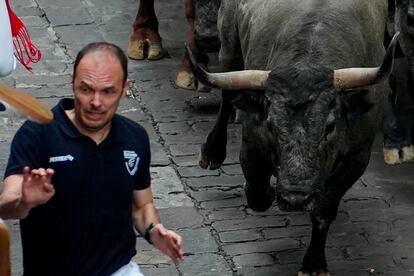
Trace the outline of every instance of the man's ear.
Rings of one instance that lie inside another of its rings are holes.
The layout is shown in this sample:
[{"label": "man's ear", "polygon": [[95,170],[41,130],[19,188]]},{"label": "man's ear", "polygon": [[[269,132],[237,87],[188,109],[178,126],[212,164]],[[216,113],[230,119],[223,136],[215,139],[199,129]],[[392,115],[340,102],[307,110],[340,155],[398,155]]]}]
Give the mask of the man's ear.
[{"label": "man's ear", "polygon": [[126,79],[124,83],[122,94],[123,97],[127,96],[127,95],[131,82],[129,79]]},{"label": "man's ear", "polygon": [[358,89],[353,91],[346,91],[341,93],[341,97],[342,111],[344,117],[348,119],[346,120],[350,122],[360,117],[370,110],[374,104],[367,101],[365,97],[368,91],[366,90],[362,90]]}]

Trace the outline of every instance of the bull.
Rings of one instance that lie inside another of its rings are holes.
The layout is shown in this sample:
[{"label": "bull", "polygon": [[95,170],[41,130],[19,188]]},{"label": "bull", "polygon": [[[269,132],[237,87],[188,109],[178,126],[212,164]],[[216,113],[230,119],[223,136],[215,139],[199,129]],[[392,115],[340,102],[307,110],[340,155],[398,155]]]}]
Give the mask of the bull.
[{"label": "bull", "polygon": [[[197,61],[207,67],[209,60],[208,53],[213,52],[217,52],[220,47],[220,42],[218,38],[217,23],[217,12],[222,0],[183,0],[184,13],[187,21],[186,42],[193,51]],[[130,37],[127,53],[129,58],[137,60],[142,60],[146,58],[149,60],[157,60],[163,58],[166,52],[163,48],[162,41],[158,28],[158,20],[155,13],[154,6],[154,0],[140,0],[138,11],[133,24],[133,31]],[[185,89],[196,90],[205,92],[211,89],[197,82],[193,75],[187,54],[183,55],[181,64],[178,70],[175,82],[177,86]]]},{"label": "bull", "polygon": [[401,33],[399,40],[398,55],[400,58],[398,63],[390,78],[390,85],[393,92],[390,96],[387,110],[384,117],[383,129],[384,135],[384,162],[391,165],[414,161],[414,112],[410,112],[411,118],[411,125],[408,125],[408,130],[406,127],[401,116],[401,106],[397,104],[398,100],[405,93],[409,94],[412,103],[414,103],[414,7],[414,1],[408,0],[389,0],[389,17],[387,38],[389,38],[397,31]]},{"label": "bull", "polygon": [[[275,199],[281,211],[309,211],[312,223],[312,239],[303,260],[299,275],[329,275],[325,253],[325,245],[328,229],[336,217],[340,201],[346,192],[364,172],[370,159],[371,149],[386,103],[389,87],[386,80],[392,68],[396,40],[395,36],[386,52],[383,44],[387,15],[387,0],[286,0],[282,1],[242,0],[229,0],[222,2],[218,15],[218,26],[221,43],[219,58],[224,73],[209,73],[197,64],[189,51],[195,74],[200,81],[210,86],[222,89],[222,101],[216,123],[202,147],[200,164],[202,168],[218,169],[226,157],[227,130],[228,120],[234,105],[241,111],[242,127],[242,143],[240,153],[240,163],[246,180],[244,189],[249,207],[256,211],[267,211]],[[275,188],[269,183],[272,174],[278,179]]]}]

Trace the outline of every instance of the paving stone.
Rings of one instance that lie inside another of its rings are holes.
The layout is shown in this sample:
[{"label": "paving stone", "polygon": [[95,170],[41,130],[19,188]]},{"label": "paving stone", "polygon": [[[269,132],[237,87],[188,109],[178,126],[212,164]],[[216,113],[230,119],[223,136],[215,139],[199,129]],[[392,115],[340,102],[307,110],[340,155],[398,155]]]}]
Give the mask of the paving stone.
[{"label": "paving stone", "polygon": [[165,275],[172,276],[178,276],[180,275],[178,271],[175,267],[171,265],[166,267],[158,265],[151,266],[147,265],[142,265],[141,267],[140,265],[141,271],[145,274],[143,275],[158,276],[167,276]]},{"label": "paving stone", "polygon": [[237,275],[240,276],[272,276],[276,275],[285,276],[289,276],[296,275],[299,270],[299,267],[292,265],[276,265],[272,266],[264,266],[260,267],[248,266],[244,266],[237,270]]},{"label": "paving stone", "polygon": [[190,198],[185,194],[183,187],[180,180],[173,169],[174,168],[168,167],[151,167],[152,188],[154,196],[154,204],[159,208],[165,208],[182,206],[186,206],[193,207],[194,205]]},{"label": "paving stone", "polygon": [[195,133],[179,133],[175,134],[167,134],[163,135],[164,142],[168,145],[180,145],[178,144],[194,145],[198,149],[196,153],[198,154],[200,151],[201,144],[203,143],[204,139],[204,137],[199,135]]},{"label": "paving stone", "polygon": [[186,178],[193,177],[212,176],[216,176],[220,175],[220,172],[217,170],[205,170],[198,166],[193,166],[195,167],[186,167],[178,168],[178,172],[180,176]]},{"label": "paving stone", "polygon": [[94,22],[90,15],[83,5],[75,7],[67,7],[57,6],[45,7],[44,9],[47,15],[48,20],[50,21],[52,25],[56,26],[73,25],[79,25],[90,24]]},{"label": "paving stone", "polygon": [[185,230],[185,229],[180,232],[183,238],[184,250],[187,255],[201,254],[206,253],[218,253],[218,247],[209,229],[210,228],[201,228],[197,229],[193,229]]},{"label": "paving stone", "polygon": [[198,202],[213,201],[217,202],[215,201],[226,199],[242,198],[243,196],[243,192],[239,189],[235,188],[237,189],[226,190],[214,189],[206,189],[195,191],[190,191],[191,196],[197,200]]},{"label": "paving stone", "polygon": [[176,156],[172,157],[173,162],[178,166],[183,167],[199,166],[198,165],[198,161],[199,163],[198,156],[199,155],[190,155],[186,156]]},{"label": "paving stone", "polygon": [[234,243],[238,242],[255,241],[260,240],[262,237],[258,230],[252,229],[247,230],[229,231],[223,232],[219,232],[219,237],[221,242],[226,243]]},{"label": "paving stone", "polygon": [[304,237],[311,236],[311,230],[312,230],[311,226],[290,226],[286,227],[268,228],[263,229],[263,233],[266,239],[280,238],[285,237]]},{"label": "paving stone", "polygon": [[203,188],[211,188],[216,187],[221,189],[228,188],[239,188],[244,185],[244,181],[245,181],[243,176],[228,176],[222,175],[218,177],[210,176],[197,178],[187,179],[186,182],[188,186],[194,190],[197,190]]},{"label": "paving stone", "polygon": [[274,261],[272,256],[268,254],[258,253],[254,253],[252,254],[248,254],[236,256],[233,259],[236,269],[240,269],[244,266],[264,266],[273,265]]},{"label": "paving stone", "polygon": [[173,134],[184,133],[185,136],[188,136],[192,135],[188,133],[191,129],[189,125],[187,123],[183,122],[171,122],[167,123],[161,123],[157,124],[158,127],[160,132],[164,134]]},{"label": "paving stone", "polygon": [[233,275],[232,270],[221,255],[215,254],[197,254],[188,256],[184,262],[180,266],[180,270],[183,276],[191,276],[195,275],[210,276],[218,276],[216,275],[225,276],[229,276]]},{"label": "paving stone", "polygon": [[218,231],[228,231],[233,230],[250,229],[254,228],[275,227],[281,227],[286,225],[286,217],[254,217],[250,216],[243,219],[237,219],[225,221],[217,221],[213,223],[213,227]]},{"label": "paving stone", "polygon": [[212,221],[216,221],[232,219],[241,219],[246,217],[246,214],[243,212],[238,208],[227,208],[224,210],[210,210],[208,216],[208,218]]},{"label": "paving stone", "polygon": [[197,211],[194,207],[172,207],[168,208],[163,208],[159,209],[159,211],[162,223],[169,229],[182,229],[193,228],[191,229],[200,228],[203,226],[204,219]]},{"label": "paving stone", "polygon": [[242,169],[239,163],[234,165],[229,165],[223,166],[221,167],[224,173],[224,174],[231,175],[242,175],[243,173]]},{"label": "paving stone", "polygon": [[231,199],[218,200],[214,201],[202,202],[200,205],[201,208],[207,209],[211,209],[215,210],[224,208],[235,207],[241,206],[245,204],[245,199],[243,198],[233,198]]},{"label": "paving stone", "polygon": [[274,252],[282,251],[290,249],[294,249],[299,247],[297,240],[292,239],[288,238],[283,239],[260,241],[238,243],[227,245],[223,245],[222,247],[228,254],[233,256],[251,253],[255,253]]},{"label": "paving stone", "polygon": [[172,155],[175,156],[196,155],[199,151],[199,146],[197,145],[170,145],[169,147]]}]

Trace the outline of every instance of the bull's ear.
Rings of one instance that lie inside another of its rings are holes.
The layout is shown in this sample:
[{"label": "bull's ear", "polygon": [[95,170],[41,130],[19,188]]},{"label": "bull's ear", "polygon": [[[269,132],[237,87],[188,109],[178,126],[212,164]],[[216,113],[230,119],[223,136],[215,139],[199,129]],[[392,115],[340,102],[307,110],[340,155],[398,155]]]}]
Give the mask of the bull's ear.
[{"label": "bull's ear", "polygon": [[233,102],[234,105],[238,108],[248,113],[253,113],[263,115],[267,114],[268,108],[269,106],[268,101],[265,96],[263,92],[264,91],[242,91],[239,95]]},{"label": "bull's ear", "polygon": [[358,118],[370,110],[374,104],[367,101],[366,96],[368,90],[362,90],[358,89],[353,91],[348,91],[341,93],[342,114],[344,118],[347,118],[347,121],[352,121]]}]

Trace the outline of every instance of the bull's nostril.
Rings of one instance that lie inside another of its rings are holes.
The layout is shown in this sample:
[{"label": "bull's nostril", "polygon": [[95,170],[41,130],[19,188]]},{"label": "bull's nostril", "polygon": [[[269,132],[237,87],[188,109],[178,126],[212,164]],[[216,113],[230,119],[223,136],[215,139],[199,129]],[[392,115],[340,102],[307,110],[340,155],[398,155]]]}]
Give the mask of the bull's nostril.
[{"label": "bull's nostril", "polygon": [[286,209],[295,210],[303,210],[307,209],[309,204],[313,201],[313,196],[311,195],[300,192],[293,192],[285,194],[280,195],[281,202],[284,206],[285,204]]}]

